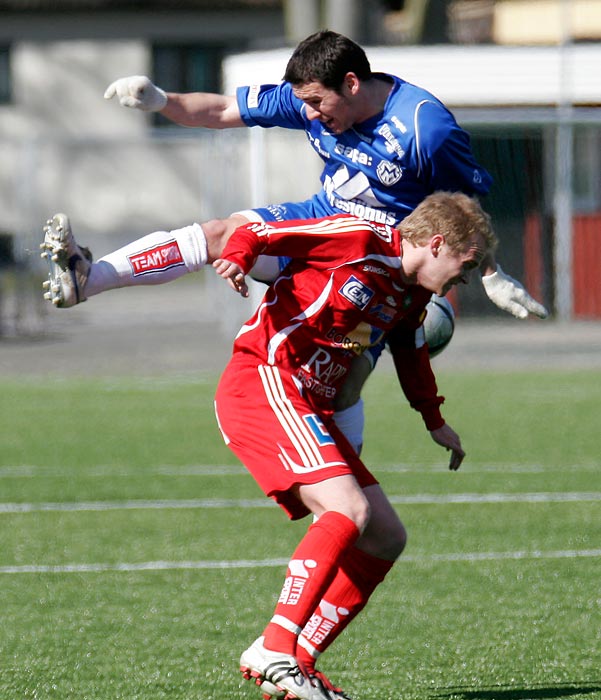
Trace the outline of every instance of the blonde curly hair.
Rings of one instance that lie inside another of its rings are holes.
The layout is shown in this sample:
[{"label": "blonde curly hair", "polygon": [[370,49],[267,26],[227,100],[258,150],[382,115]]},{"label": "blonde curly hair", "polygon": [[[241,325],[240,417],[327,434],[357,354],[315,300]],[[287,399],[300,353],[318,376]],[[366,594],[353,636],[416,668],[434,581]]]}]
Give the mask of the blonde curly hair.
[{"label": "blonde curly hair", "polygon": [[416,246],[425,246],[435,233],[443,235],[447,244],[452,251],[459,253],[467,249],[477,234],[481,236],[486,248],[486,253],[493,252],[498,242],[493,230],[490,217],[482,208],[477,199],[459,192],[449,192],[439,191],[428,196],[419,204],[417,208],[400,223],[399,229],[404,239]]}]

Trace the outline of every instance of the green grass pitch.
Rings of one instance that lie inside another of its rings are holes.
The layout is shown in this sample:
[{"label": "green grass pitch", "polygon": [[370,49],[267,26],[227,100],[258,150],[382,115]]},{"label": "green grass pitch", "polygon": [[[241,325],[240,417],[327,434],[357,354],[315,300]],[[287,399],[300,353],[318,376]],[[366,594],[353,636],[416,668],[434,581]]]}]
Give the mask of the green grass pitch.
[{"label": "green grass pitch", "polygon": [[[222,443],[211,411],[215,380],[198,375],[198,379],[1,380],[0,385],[0,699],[5,700],[259,700],[260,691],[241,679],[237,665],[240,652],[258,635],[273,610],[288,557],[308,523],[291,523],[263,498],[255,484]],[[365,458],[392,499],[410,533],[407,550],[361,616],[322,658],[321,667],[356,700],[593,700],[601,698],[601,372],[548,372],[533,373],[444,373],[438,378],[448,422],[461,434],[467,456],[459,473],[448,472],[445,452],[432,442],[417,416],[406,405],[392,377],[383,372],[371,378],[365,394],[367,417]]]}]

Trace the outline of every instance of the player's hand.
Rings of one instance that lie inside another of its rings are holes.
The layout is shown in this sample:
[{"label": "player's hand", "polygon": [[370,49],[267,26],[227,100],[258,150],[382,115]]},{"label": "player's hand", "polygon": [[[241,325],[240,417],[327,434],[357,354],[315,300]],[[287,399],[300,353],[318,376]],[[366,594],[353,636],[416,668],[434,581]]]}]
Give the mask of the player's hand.
[{"label": "player's hand", "polygon": [[160,88],[154,85],[147,76],[128,76],[114,81],[106,90],[104,94],[104,99],[110,99],[116,96],[122,106],[138,109],[143,111],[154,112],[162,110],[166,106],[168,99],[166,93]]},{"label": "player's hand", "polygon": [[245,279],[245,275],[242,269],[237,264],[225,259],[218,259],[213,264],[214,269],[218,275],[227,281],[231,288],[245,298],[249,296],[249,291]]},{"label": "player's hand", "polygon": [[431,438],[438,444],[446,448],[451,454],[449,465],[449,469],[454,471],[458,470],[465,456],[465,452],[462,448],[460,438],[451,427],[445,424],[440,428],[430,431]]},{"label": "player's hand", "polygon": [[483,286],[488,297],[499,308],[510,313],[516,318],[525,319],[531,313],[543,319],[549,315],[547,309],[530,296],[521,284],[511,277],[505,274],[499,265],[494,273],[482,277]]}]

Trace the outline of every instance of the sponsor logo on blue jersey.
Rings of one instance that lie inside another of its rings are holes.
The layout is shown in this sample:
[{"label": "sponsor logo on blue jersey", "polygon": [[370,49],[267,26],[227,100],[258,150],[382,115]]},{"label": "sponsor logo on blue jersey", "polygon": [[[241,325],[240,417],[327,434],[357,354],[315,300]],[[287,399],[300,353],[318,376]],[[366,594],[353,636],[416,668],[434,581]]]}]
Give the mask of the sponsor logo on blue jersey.
[{"label": "sponsor logo on blue jersey", "polygon": [[372,157],[358,149],[350,146],[347,146],[341,143],[336,143],[334,150],[335,154],[343,156],[352,162],[371,167],[372,163]]},{"label": "sponsor logo on blue jersey", "polygon": [[407,133],[408,130],[405,124],[395,115],[391,116],[391,120],[395,125],[403,134]]},{"label": "sponsor logo on blue jersey", "polygon": [[[315,137],[308,131],[306,131],[307,136],[311,144],[316,152],[325,160],[330,159],[331,155],[329,151],[324,147],[322,145],[320,139]],[[322,135],[327,136],[327,132],[322,131]]]},{"label": "sponsor logo on blue jersey", "polygon": [[247,105],[249,109],[253,109],[258,107],[258,100],[259,94],[261,90],[261,86],[256,84],[249,86],[248,90]]},{"label": "sponsor logo on blue jersey", "polygon": [[274,220],[279,222],[283,222],[289,219],[286,206],[285,204],[277,205],[273,205],[269,204],[266,208],[274,218]]},{"label": "sponsor logo on blue jersey", "polygon": [[353,275],[351,275],[339,290],[339,293],[354,305],[360,309],[365,309],[373,297],[375,292],[368,287]]},{"label": "sponsor logo on blue jersey", "polygon": [[396,153],[399,158],[403,158],[405,152],[398,141],[394,136],[388,124],[384,124],[377,132],[385,139],[386,143],[386,150],[390,153]]}]

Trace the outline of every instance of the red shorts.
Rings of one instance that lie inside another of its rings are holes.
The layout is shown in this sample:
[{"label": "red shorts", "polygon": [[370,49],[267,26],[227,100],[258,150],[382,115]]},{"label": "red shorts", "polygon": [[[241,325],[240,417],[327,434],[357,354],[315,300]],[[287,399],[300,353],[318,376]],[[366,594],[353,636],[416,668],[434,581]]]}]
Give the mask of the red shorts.
[{"label": "red shorts", "polygon": [[361,488],[378,483],[363,463],[329,416],[320,415],[303,396],[290,374],[271,365],[257,364],[256,358],[240,353],[235,355],[223,374],[216,392],[215,407],[218,422],[225,442],[251,473],[265,494],[275,499],[293,520],[303,517],[310,512],[291,490],[293,486],[318,483],[340,475],[353,475]]}]

